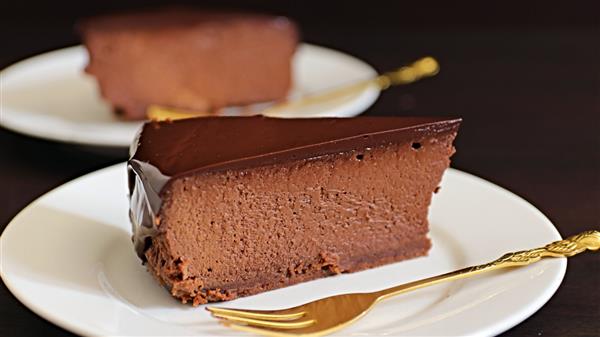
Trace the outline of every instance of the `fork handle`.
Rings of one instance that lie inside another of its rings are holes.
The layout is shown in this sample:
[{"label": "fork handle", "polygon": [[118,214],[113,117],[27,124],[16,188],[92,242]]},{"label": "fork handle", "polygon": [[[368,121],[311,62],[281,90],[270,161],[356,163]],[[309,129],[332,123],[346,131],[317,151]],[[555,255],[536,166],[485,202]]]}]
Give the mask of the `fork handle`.
[{"label": "fork handle", "polygon": [[600,249],[600,231],[596,230],[591,230],[562,240],[553,242],[543,247],[522,251],[508,253],[491,262],[479,265],[472,266],[447,273],[412,282],[375,292],[378,300],[382,300],[394,296],[410,291],[448,281],[466,278],[489,271],[511,267],[525,266],[536,262],[544,258],[553,257],[570,257],[587,250],[594,251]]},{"label": "fork handle", "polygon": [[[379,91],[385,90],[392,86],[409,84],[417,81],[423,78],[435,76],[439,71],[439,64],[433,57],[427,56],[419,59],[410,64],[389,72],[379,75],[375,77],[322,92],[275,104],[259,112],[264,115],[273,115],[287,109],[292,109],[335,100],[361,91],[370,86],[375,85]],[[186,111],[164,106],[156,105],[150,105],[146,112],[147,119],[160,121],[165,120],[172,120],[213,115],[210,111]]]},{"label": "fork handle", "polygon": [[272,115],[286,109],[295,109],[320,103],[331,101],[361,91],[370,86],[375,85],[380,92],[393,86],[410,84],[424,78],[435,76],[439,71],[439,64],[433,57],[427,56],[419,59],[410,64],[389,72],[384,73],[375,77],[315,94],[301,97],[297,99],[283,102],[272,106],[260,112],[264,115]]}]

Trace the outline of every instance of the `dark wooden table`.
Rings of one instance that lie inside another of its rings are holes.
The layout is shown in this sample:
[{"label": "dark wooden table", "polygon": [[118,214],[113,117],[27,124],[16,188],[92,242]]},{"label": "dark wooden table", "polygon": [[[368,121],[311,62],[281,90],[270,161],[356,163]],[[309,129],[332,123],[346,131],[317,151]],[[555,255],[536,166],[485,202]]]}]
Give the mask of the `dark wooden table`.
[{"label": "dark wooden table", "polygon": [[[371,63],[379,70],[386,70],[425,54],[435,55],[442,63],[442,71],[436,78],[408,87],[388,90],[367,113],[374,115],[459,115],[465,119],[456,144],[458,151],[452,166],[475,174],[514,191],[541,209],[564,236],[600,226],[600,36],[597,23],[597,9],[594,4],[569,2],[564,8],[544,8],[542,2],[533,2],[525,7],[517,2],[496,8],[457,9],[448,5],[421,20],[405,14],[429,10],[426,5],[407,8],[402,5],[376,1],[368,8],[357,5],[326,4],[319,8],[319,16],[310,10],[320,4],[316,1],[301,2],[306,5],[279,4],[275,1],[256,1],[253,8],[267,9],[296,17],[303,26],[304,40],[346,51]],[[73,178],[126,159],[127,150],[75,146],[30,138],[0,128],[0,231],[27,204],[45,192]],[[542,309],[506,334],[513,336],[600,336],[600,254],[585,254],[570,261],[565,279],[557,293]],[[7,10],[0,10],[0,68],[29,55],[78,42],[71,29],[75,17],[121,6],[117,1],[99,2],[95,5],[72,3],[58,16],[48,4],[32,4],[27,1],[9,4]],[[0,336],[63,336],[71,334],[38,317],[17,301],[2,284],[0,288]],[[131,0],[125,7],[136,6]]]}]

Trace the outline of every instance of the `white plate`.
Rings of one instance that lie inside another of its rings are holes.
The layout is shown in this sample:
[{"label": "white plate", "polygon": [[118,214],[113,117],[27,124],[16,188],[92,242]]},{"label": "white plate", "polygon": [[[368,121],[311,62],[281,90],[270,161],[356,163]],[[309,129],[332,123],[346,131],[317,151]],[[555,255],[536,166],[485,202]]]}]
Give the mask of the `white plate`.
[{"label": "white plate", "polygon": [[[107,146],[129,146],[141,122],[123,122],[113,114],[109,105],[101,99],[94,78],[84,73],[83,69],[87,62],[88,56],[86,50],[81,46],[76,46],[46,53],[24,60],[8,67],[0,72],[2,96],[0,115],[0,126],[31,136],[53,140],[81,144]],[[312,93],[376,76],[376,71],[369,65],[364,62],[346,54],[326,48],[302,43],[293,60],[294,85],[289,96]],[[360,114],[374,103],[380,94],[374,86],[361,91],[330,104],[315,105],[301,111],[282,111],[273,117],[351,117]]]},{"label": "white plate", "polygon": [[[1,236],[1,276],[12,293],[35,313],[68,330],[84,335],[180,335],[219,336],[240,335],[219,325],[202,307],[194,308],[175,301],[146,271],[134,253],[130,239],[125,165],[120,164],[87,175],[64,185],[39,198],[15,217]],[[451,169],[446,172],[440,193],[435,196],[430,215],[433,248],[429,256],[356,273],[327,278],[228,302],[225,306],[270,309],[292,306],[322,297],[345,292],[370,291],[492,260],[505,252],[536,247],[560,239],[560,235],[547,218],[529,203],[507,191],[472,175]],[[403,295],[384,302],[356,324],[338,334],[343,336],[378,335],[444,336],[455,335],[494,335],[511,328],[539,309],[558,288],[566,269],[566,259],[544,260],[531,266],[434,286]]]}]

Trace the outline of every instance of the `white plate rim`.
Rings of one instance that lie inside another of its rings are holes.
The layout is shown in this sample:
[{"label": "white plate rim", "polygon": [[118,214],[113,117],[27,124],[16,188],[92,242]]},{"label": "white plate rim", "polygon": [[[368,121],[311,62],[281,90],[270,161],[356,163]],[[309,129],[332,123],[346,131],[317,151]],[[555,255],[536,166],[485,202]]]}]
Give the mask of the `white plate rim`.
[{"label": "white plate rim", "polygon": [[[28,111],[7,109],[0,103],[0,126],[15,132],[37,138],[81,145],[112,147],[128,147],[133,139],[136,130],[142,122],[131,121],[82,123],[56,118],[51,115]],[[61,58],[72,57],[79,57],[76,53],[87,53],[82,45],[76,45],[45,52],[20,60],[0,69],[0,87],[5,85],[6,77],[13,77],[15,73],[24,72],[27,68],[38,67],[45,63],[56,62]],[[351,101],[336,108],[326,111],[322,114],[311,114],[312,117],[352,117],[358,115],[375,103],[380,93],[373,85],[355,95]],[[326,57],[342,60],[365,73],[369,78],[377,75],[376,70],[366,62],[352,55],[330,48],[306,43],[302,43],[298,45],[297,55],[304,54],[313,55],[327,55]],[[288,115],[284,113],[281,117],[294,117],[293,113]]]},{"label": "white plate rim", "polygon": [[[546,287],[544,292],[537,297],[535,301],[515,312],[511,316],[505,317],[494,324],[471,334],[473,336],[491,336],[500,334],[514,327],[528,318],[543,307],[557,291],[565,276],[567,267],[567,259],[563,258],[552,260],[558,265],[558,269],[552,280],[551,284]],[[23,305],[36,314],[49,322],[74,333],[86,336],[103,336],[106,334],[100,334],[91,329],[85,329],[71,323],[66,319],[53,314],[33,302],[13,284],[0,263],[0,277],[10,291]],[[546,216],[535,206],[520,196],[494,183],[462,170],[449,168],[446,172],[461,178],[472,180],[487,187],[501,191],[507,197],[528,207],[544,220],[548,230],[552,231],[559,241],[562,237],[558,230]],[[89,173],[62,184],[38,197],[24,208],[11,219],[0,236],[0,249],[6,235],[17,218],[34,208],[46,197],[51,194],[68,188],[94,176],[120,167],[124,169],[124,163],[118,163]]]}]

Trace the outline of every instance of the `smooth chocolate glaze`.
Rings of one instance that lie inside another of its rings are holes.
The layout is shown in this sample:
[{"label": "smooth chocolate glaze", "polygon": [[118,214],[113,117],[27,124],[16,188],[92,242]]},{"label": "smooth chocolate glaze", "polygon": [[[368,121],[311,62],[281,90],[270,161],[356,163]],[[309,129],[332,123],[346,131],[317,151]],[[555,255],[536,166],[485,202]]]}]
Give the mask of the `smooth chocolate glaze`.
[{"label": "smooth chocolate glaze", "polygon": [[294,161],[310,160],[327,155],[375,147],[393,143],[417,142],[429,136],[457,131],[461,120],[457,118],[441,117],[368,117],[346,118],[288,119],[256,117],[215,117],[188,119],[171,122],[150,122],[145,124],[131,149],[131,158],[128,163],[130,199],[130,216],[133,228],[133,238],[137,254],[143,259],[148,240],[157,232],[155,221],[161,206],[161,194],[171,179],[198,173],[231,170],[240,170]]}]

